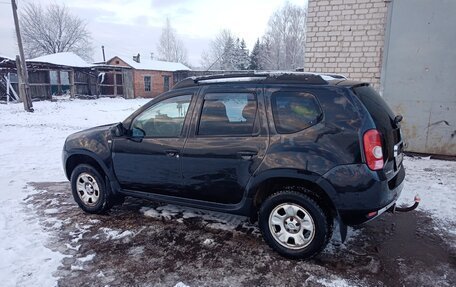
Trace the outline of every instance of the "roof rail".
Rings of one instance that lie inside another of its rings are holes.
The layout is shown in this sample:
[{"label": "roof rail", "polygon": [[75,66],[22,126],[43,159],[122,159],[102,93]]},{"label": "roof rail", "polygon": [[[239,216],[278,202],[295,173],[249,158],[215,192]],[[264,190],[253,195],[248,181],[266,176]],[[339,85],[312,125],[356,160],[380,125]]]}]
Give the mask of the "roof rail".
[{"label": "roof rail", "polygon": [[346,80],[348,78],[345,76],[340,74],[330,73],[321,73],[319,74],[323,77],[333,78],[331,79],[327,79],[329,80],[338,79],[342,80]]},{"label": "roof rail", "polygon": [[322,74],[303,72],[279,71],[253,71],[249,72],[245,72],[226,74],[206,75],[208,76],[189,77],[177,83],[173,88],[174,89],[195,86],[202,84],[214,83],[231,82],[243,82],[274,83],[303,84],[301,83],[320,85],[328,84],[328,80],[345,79],[343,76],[334,74]]}]

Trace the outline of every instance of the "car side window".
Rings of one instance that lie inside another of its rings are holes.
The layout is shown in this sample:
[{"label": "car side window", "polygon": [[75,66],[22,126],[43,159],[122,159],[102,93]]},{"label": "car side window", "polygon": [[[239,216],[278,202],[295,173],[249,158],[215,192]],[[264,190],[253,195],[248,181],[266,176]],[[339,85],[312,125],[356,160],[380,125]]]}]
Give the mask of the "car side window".
[{"label": "car side window", "polygon": [[272,94],[271,98],[273,115],[275,127],[278,133],[284,133],[284,134],[297,132],[307,128],[317,123],[321,119],[322,111],[315,97],[311,94],[303,92],[292,92],[280,91]]},{"label": "car side window", "polygon": [[190,95],[184,95],[167,99],[155,104],[143,112],[134,119],[132,126],[133,135],[139,131],[146,137],[180,137],[184,122],[192,96]]},{"label": "car side window", "polygon": [[213,93],[205,95],[198,130],[198,135],[212,136],[251,135],[254,133],[255,122],[257,110],[257,100],[255,95],[250,93]]}]

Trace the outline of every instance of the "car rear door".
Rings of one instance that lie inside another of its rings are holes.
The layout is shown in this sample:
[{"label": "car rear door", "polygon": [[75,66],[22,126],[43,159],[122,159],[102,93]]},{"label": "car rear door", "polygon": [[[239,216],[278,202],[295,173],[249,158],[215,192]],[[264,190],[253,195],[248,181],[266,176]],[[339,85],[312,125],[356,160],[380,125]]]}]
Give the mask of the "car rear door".
[{"label": "car rear door", "polygon": [[250,178],[263,160],[268,144],[267,126],[264,117],[265,111],[262,89],[257,86],[247,86],[214,85],[205,87],[200,94],[195,108],[189,136],[185,144],[182,156],[184,190],[182,196],[195,199],[225,204],[235,204],[241,201],[244,194],[244,190]]}]

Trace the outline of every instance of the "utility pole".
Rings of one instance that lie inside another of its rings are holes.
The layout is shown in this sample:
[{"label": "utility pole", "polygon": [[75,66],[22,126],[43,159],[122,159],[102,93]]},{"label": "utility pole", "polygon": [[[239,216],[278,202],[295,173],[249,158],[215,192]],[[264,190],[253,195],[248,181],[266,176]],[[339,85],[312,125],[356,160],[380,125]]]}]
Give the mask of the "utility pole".
[{"label": "utility pole", "polygon": [[20,32],[16,1],[15,0],[11,0],[12,7],[16,33],[20,55],[20,61],[21,69],[18,69],[18,77],[21,77],[23,80],[18,82],[23,85],[23,89],[18,89],[22,92],[20,96],[22,100],[24,105],[24,109],[28,112],[32,112],[34,111],[32,103],[29,92],[29,88],[28,73],[24,54],[22,40]]},{"label": "utility pole", "polygon": [[10,98],[10,72],[8,72],[7,75],[7,80],[6,78],[7,86],[6,96],[7,98],[7,104],[9,104]]}]

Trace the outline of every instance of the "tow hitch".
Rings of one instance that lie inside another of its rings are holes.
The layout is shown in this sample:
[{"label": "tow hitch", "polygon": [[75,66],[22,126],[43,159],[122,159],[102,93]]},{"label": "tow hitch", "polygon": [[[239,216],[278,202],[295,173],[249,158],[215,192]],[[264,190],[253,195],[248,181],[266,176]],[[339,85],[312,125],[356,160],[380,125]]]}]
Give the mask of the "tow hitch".
[{"label": "tow hitch", "polygon": [[414,204],[408,207],[397,207],[396,204],[391,207],[388,211],[393,213],[397,211],[398,212],[409,212],[415,210],[418,206],[420,202],[421,199],[420,198],[417,194],[414,199]]}]

